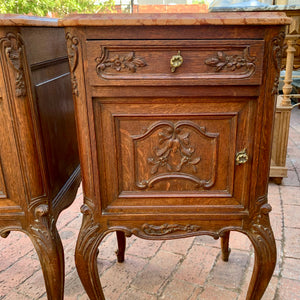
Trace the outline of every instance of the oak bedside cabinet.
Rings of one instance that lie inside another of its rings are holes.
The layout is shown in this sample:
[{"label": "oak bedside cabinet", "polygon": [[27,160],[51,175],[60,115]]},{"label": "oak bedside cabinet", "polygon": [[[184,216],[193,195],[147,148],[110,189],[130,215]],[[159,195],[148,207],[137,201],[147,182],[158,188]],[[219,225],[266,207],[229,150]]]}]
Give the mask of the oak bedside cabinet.
[{"label": "oak bedside cabinet", "polygon": [[63,27],[58,29],[57,20],[13,15],[1,15],[0,20],[0,175],[0,236],[5,237],[13,230],[19,230],[25,232],[33,242],[41,263],[45,281],[48,299],[63,300],[64,282],[64,258],[62,244],[55,225],[60,212],[72,203],[75,198],[81,178],[80,172],[71,82]]},{"label": "oak bedside cabinet", "polygon": [[83,220],[76,247],[76,264],[79,275],[90,299],[104,299],[96,263],[99,244],[107,233],[116,231],[119,245],[118,260],[124,261],[125,236],[135,235],[147,239],[171,239],[202,235],[210,235],[221,240],[224,261],[228,259],[229,231],[238,231],[247,235],[255,247],[255,265],[247,297],[252,300],[261,298],[273,273],[276,260],[276,247],[269,219],[270,206],[267,201],[267,193],[275,96],[277,88],[285,26],[290,21],[283,13],[247,13],[96,15],[77,15],[67,17],[60,22],[65,28],[75,107],[84,190]]}]

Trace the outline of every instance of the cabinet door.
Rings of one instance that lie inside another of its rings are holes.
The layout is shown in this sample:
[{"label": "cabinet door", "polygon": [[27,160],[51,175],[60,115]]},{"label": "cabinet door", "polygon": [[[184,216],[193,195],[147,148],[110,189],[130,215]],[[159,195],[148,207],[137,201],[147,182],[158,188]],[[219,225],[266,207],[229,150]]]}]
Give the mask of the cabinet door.
[{"label": "cabinet door", "polygon": [[[247,202],[247,190],[250,166],[252,146],[253,126],[249,125],[253,118],[253,110],[255,106],[255,100],[243,99],[215,100],[171,98],[138,99],[130,100],[106,98],[95,98],[93,102],[100,182],[102,210],[110,213],[115,210],[134,213],[141,211],[150,213],[156,211],[165,212],[188,211],[192,212],[211,211],[240,211],[246,208]],[[235,161],[236,153],[243,149],[247,151],[249,159],[246,163],[236,166]]]}]

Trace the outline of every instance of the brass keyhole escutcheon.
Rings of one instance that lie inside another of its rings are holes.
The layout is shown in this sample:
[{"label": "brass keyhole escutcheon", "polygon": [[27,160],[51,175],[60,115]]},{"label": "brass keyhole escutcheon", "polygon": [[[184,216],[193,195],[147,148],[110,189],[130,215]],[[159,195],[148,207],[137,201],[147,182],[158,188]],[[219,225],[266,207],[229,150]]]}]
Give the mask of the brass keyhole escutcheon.
[{"label": "brass keyhole escutcheon", "polygon": [[238,165],[246,163],[248,160],[248,154],[246,153],[246,149],[243,149],[243,150],[237,153],[236,154],[236,165]]},{"label": "brass keyhole escutcheon", "polygon": [[175,72],[177,68],[181,66],[183,62],[183,58],[180,53],[180,51],[178,51],[177,55],[172,56],[172,57],[170,61],[171,72]]}]

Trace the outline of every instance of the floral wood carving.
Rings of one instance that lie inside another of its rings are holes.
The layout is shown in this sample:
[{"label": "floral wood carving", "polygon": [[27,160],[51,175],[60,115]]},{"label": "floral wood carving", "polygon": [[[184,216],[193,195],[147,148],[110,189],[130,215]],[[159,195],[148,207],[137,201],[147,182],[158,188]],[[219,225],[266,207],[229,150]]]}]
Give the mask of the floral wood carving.
[{"label": "floral wood carving", "polygon": [[1,52],[5,55],[6,59],[13,68],[15,75],[15,93],[17,97],[22,97],[26,96],[26,88],[24,70],[24,44],[20,35],[18,34],[16,35],[12,33],[7,33],[6,37],[0,39],[1,48]]},{"label": "floral wood carving", "polygon": [[255,69],[255,63],[256,57],[251,57],[249,53],[249,47],[246,47],[243,51],[243,55],[228,55],[224,52],[222,51],[218,51],[216,55],[216,56],[209,58],[205,60],[205,64],[209,66],[215,67],[215,72],[219,72],[226,69],[233,71],[235,71],[242,68],[245,68],[246,72],[250,76],[254,73]]},{"label": "floral wood carving", "polygon": [[[176,123],[168,121],[159,121],[149,127],[144,134],[137,136],[132,136],[134,146],[136,186],[141,189],[149,188],[153,187],[154,183],[162,180],[179,179],[189,180],[195,183],[197,188],[203,188],[208,189],[214,185],[216,177],[217,155],[218,139],[219,133],[208,133],[204,127],[201,127],[190,121],[180,121]],[[195,155],[196,145],[192,145],[190,141],[190,137],[192,133],[203,137],[211,141],[214,146],[211,165],[212,166],[211,179],[202,179],[197,176],[198,166],[201,160],[200,155]],[[147,162],[150,168],[150,178],[141,180],[138,179],[138,145],[139,141],[149,138],[159,130],[157,146],[152,149],[153,155],[147,158]]]},{"label": "floral wood carving", "polygon": [[165,239],[165,236],[181,237],[197,235],[203,235],[201,234],[209,235],[218,240],[220,234],[218,233],[208,231],[204,231],[201,226],[193,224],[181,225],[183,224],[168,224],[166,223],[162,225],[153,225],[146,223],[140,228],[135,228],[130,230],[130,233],[142,238],[155,239]]},{"label": "floral wood carving", "polygon": [[78,47],[79,41],[77,37],[70,35],[72,34],[68,32],[66,35],[67,46],[68,56],[70,68],[71,78],[72,86],[72,90],[74,95],[78,96],[79,92],[78,91],[78,84],[77,79],[75,73],[78,63]]},{"label": "floral wood carving", "polygon": [[112,57],[109,57],[109,52],[107,48],[105,47],[101,47],[101,56],[95,59],[97,63],[96,70],[97,74],[99,75],[107,69],[107,68],[111,68],[119,72],[123,70],[128,70],[133,73],[135,73],[137,69],[137,68],[144,67],[147,65],[144,59],[135,56],[135,52],[133,51],[125,55],[120,55],[118,54]]},{"label": "floral wood carving", "polygon": [[201,226],[187,224],[189,225],[169,224],[164,224],[160,226],[156,226],[147,224],[142,225],[142,230],[145,234],[153,236],[160,236],[169,234],[180,231],[187,232],[187,233],[196,232],[201,230]]},{"label": "floral wood carving", "polygon": [[[197,165],[202,158],[198,157],[192,158],[195,151],[194,147],[190,143],[189,136],[190,138],[190,132],[182,132],[181,128],[177,128],[173,126],[164,128],[159,134],[159,147],[154,148],[155,157],[148,157],[148,163],[152,165],[151,172],[152,175],[157,173],[160,167],[166,166],[169,172],[175,171],[179,172],[184,165],[191,166],[195,174],[197,171]],[[169,161],[169,157],[171,152],[176,152],[181,156],[180,162],[176,165],[172,166]]]},{"label": "floral wood carving", "polygon": [[275,67],[276,75],[273,88],[272,91],[272,95],[273,95],[277,94],[278,90],[279,80],[279,76],[281,64],[281,60],[283,55],[283,41],[284,43],[285,34],[284,32],[280,32],[279,35],[273,38],[271,44],[272,42],[273,61]]}]

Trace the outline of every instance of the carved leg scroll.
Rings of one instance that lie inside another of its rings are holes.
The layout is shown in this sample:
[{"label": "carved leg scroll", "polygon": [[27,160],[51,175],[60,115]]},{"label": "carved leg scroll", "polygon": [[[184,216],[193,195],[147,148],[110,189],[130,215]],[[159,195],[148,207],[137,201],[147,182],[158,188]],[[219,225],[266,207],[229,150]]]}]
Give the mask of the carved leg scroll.
[{"label": "carved leg scroll", "polygon": [[117,240],[118,246],[118,250],[116,252],[117,257],[117,261],[120,263],[124,262],[125,251],[126,245],[126,240],[125,233],[121,231],[116,231]]},{"label": "carved leg scroll", "polygon": [[83,220],[81,228],[79,234],[76,246],[75,255],[75,261],[78,274],[87,294],[91,300],[105,300],[100,281],[97,265],[97,256],[99,252],[98,247],[101,241],[106,234],[105,229],[101,228],[100,224],[94,222],[92,210],[90,209],[88,205],[84,204],[81,208],[81,212],[83,213]]},{"label": "carved leg scroll", "polygon": [[231,250],[229,247],[229,243],[230,231],[226,231],[221,237],[221,244],[222,256],[222,260],[226,262],[228,261]]},{"label": "carved leg scroll", "polygon": [[30,225],[27,231],[28,236],[30,237],[38,254],[44,277],[48,299],[51,300],[62,300],[64,291],[64,255],[61,240],[56,228],[54,218],[49,217],[48,212],[48,206],[43,204],[35,208],[34,212],[35,214],[35,223]]},{"label": "carved leg scroll", "polygon": [[251,223],[249,230],[245,231],[245,234],[247,234],[253,245],[255,250],[255,260],[253,272],[248,291],[246,300],[259,300],[263,295],[272,276],[276,263],[276,246],[274,237],[273,232],[271,228],[268,214],[271,210],[271,206],[266,203],[260,207],[260,211],[259,212]]}]

